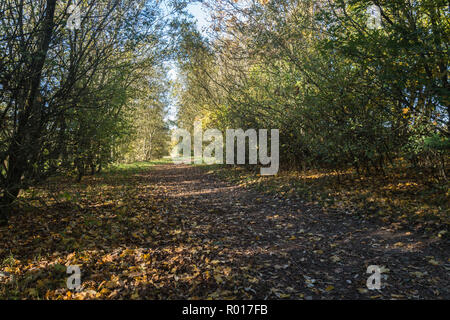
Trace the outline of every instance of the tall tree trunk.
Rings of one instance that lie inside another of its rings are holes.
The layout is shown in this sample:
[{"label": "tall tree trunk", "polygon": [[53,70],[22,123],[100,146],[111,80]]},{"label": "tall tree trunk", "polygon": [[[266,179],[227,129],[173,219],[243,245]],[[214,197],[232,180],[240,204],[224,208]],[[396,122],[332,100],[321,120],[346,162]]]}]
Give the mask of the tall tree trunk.
[{"label": "tall tree trunk", "polygon": [[25,95],[23,99],[23,104],[18,114],[18,123],[17,130],[13,135],[8,151],[8,171],[6,175],[6,185],[0,203],[0,221],[6,224],[10,211],[10,207],[19,194],[22,183],[22,177],[30,165],[27,160],[35,158],[35,153],[40,151],[38,143],[40,143],[39,138],[42,127],[40,122],[41,112],[41,102],[37,100],[40,85],[42,77],[42,72],[53,33],[54,27],[54,19],[56,0],[47,0],[46,4],[45,15],[42,25],[41,32],[38,39],[37,52],[32,53],[32,60],[29,69],[29,76],[23,85]]}]

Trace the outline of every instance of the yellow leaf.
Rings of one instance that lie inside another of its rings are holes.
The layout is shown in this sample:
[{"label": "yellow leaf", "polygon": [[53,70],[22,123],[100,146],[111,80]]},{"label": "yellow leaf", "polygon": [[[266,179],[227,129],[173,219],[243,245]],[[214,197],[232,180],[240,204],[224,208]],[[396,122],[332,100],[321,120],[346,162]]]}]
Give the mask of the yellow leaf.
[{"label": "yellow leaf", "polygon": [[441,264],[437,261],[433,259],[432,259],[428,261],[429,263],[435,266],[437,266]]},{"label": "yellow leaf", "polygon": [[422,278],[424,274],[421,272],[417,272],[419,271],[415,272],[412,272],[411,274],[419,278]]},{"label": "yellow leaf", "polygon": [[253,283],[257,283],[260,281],[256,278],[252,278],[248,280],[250,281],[249,282]]},{"label": "yellow leaf", "polygon": [[368,292],[368,290],[363,288],[359,288],[357,289],[359,293],[363,294]]},{"label": "yellow leaf", "polygon": [[335,255],[331,257],[331,261],[337,263],[335,262],[339,262],[341,259],[341,258]]},{"label": "yellow leaf", "polygon": [[29,288],[27,291],[30,296],[37,296],[38,294],[38,293],[37,289],[33,288]]},{"label": "yellow leaf", "polygon": [[139,239],[139,235],[138,232],[134,232],[133,234],[132,232],[132,236],[135,238]]},{"label": "yellow leaf", "polygon": [[143,260],[146,261],[150,261],[151,259],[151,255],[149,254],[144,254],[143,256]]},{"label": "yellow leaf", "polygon": [[223,281],[221,276],[219,275],[214,275],[214,278],[218,284],[222,283]]},{"label": "yellow leaf", "polygon": [[131,295],[131,299],[136,300],[140,298],[140,297],[138,293],[135,293]]}]

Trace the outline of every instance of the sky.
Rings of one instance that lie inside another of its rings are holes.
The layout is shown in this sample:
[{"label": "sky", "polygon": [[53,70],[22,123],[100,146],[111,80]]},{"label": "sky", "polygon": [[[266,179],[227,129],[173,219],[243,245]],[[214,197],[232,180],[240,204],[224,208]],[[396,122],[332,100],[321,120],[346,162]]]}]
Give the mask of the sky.
[{"label": "sky", "polygon": [[208,18],[209,20],[209,18],[207,13],[203,7],[202,9],[202,5],[198,3],[193,3],[195,4],[190,4],[188,7],[188,12],[193,15],[197,23],[198,30],[201,31],[209,26]]}]

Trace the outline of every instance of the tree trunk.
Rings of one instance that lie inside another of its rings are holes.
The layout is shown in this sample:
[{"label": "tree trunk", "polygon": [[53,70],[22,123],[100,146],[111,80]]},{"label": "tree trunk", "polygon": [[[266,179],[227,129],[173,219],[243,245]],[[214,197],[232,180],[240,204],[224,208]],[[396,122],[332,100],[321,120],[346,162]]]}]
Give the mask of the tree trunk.
[{"label": "tree trunk", "polygon": [[22,100],[22,107],[18,113],[18,120],[17,131],[13,133],[8,150],[8,173],[7,171],[3,196],[0,200],[0,219],[2,223],[7,223],[8,216],[10,212],[11,205],[17,197],[20,191],[22,184],[22,177],[29,167],[32,160],[36,158],[36,153],[40,151],[39,145],[34,145],[39,141],[42,125],[40,120],[41,114],[40,102],[37,99],[39,92],[44,64],[46,59],[54,28],[54,17],[56,0],[47,0],[44,19],[40,34],[37,43],[37,52],[30,52],[32,60],[29,66],[29,77],[22,84],[25,94]]}]

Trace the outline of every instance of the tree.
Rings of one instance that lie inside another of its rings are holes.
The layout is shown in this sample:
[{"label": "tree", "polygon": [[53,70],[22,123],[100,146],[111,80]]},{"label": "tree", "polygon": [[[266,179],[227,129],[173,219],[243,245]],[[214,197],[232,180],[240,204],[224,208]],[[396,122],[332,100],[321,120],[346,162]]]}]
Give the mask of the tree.
[{"label": "tree", "polygon": [[[281,164],[288,167],[339,169],[353,167],[360,173],[384,173],[385,167],[394,163],[395,159],[403,157],[410,160],[413,166],[423,162],[444,177],[448,150],[448,48],[449,26],[445,13],[448,8],[444,1],[310,1],[306,0],[252,1],[221,0],[206,2],[214,22],[209,38],[203,39],[193,32],[185,32],[180,61],[180,76],[179,122],[188,128],[198,116],[217,128],[280,128]],[[371,28],[367,8],[372,5],[380,7],[382,28]]]},{"label": "tree", "polygon": [[0,137],[0,220],[5,222],[19,191],[58,172],[60,165],[77,167],[81,177],[84,173],[82,167],[98,165],[107,159],[119,127],[123,127],[121,111],[129,97],[127,89],[133,81],[139,78],[139,68],[160,63],[165,40],[157,36],[168,22],[162,19],[159,4],[149,1],[117,1],[97,0],[79,3],[82,19],[80,28],[71,32],[66,26],[69,16],[68,7],[73,1],[63,3],[55,0],[26,1],[22,0],[0,1],[1,10],[0,23],[0,72],[0,81],[2,88],[0,104],[1,129]]}]

